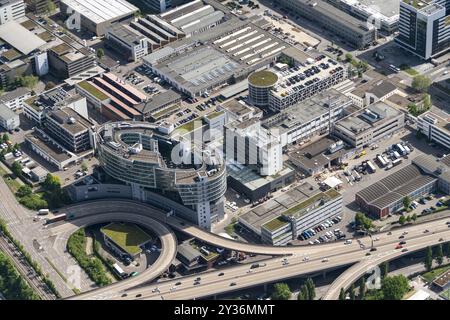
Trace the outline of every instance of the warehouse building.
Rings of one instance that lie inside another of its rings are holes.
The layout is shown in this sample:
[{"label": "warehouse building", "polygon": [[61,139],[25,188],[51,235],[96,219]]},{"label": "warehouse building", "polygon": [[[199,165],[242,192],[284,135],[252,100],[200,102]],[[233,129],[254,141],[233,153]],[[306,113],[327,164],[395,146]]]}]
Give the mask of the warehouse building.
[{"label": "warehouse building", "polygon": [[377,219],[381,219],[386,217],[391,214],[403,209],[403,199],[408,196],[411,200],[415,200],[419,198],[435,192],[438,186],[438,179],[431,175],[427,174],[414,164],[411,164],[386,177],[364,189],[356,193],[355,198],[355,202],[367,213]]},{"label": "warehouse building", "polygon": [[362,21],[342,11],[338,10],[331,4],[323,0],[278,0],[279,6],[283,6],[291,10],[295,13],[320,25],[320,26],[329,30],[345,40],[358,49],[365,48],[369,46],[376,41],[377,35],[376,28],[369,25],[366,21]]},{"label": "warehouse building", "polygon": [[418,130],[426,136],[429,140],[437,143],[450,150],[450,119],[447,114],[438,110],[432,111],[434,112],[429,111],[425,113],[418,116],[417,120],[417,124]]},{"label": "warehouse building", "polygon": [[357,149],[363,148],[391,135],[404,127],[405,123],[405,114],[383,102],[377,102],[362,110],[348,116],[336,122],[333,128],[333,134]]},{"label": "warehouse building", "polygon": [[206,94],[214,88],[228,83],[235,73],[239,71],[240,67],[238,63],[232,60],[224,54],[210,46],[200,46],[189,52],[173,56],[166,59],[151,67],[153,72],[157,74],[162,79],[169,83],[178,90],[192,97]]},{"label": "warehouse building", "polygon": [[62,14],[68,19],[72,19],[73,13],[79,14],[81,29],[87,30],[98,36],[101,36],[105,34],[108,27],[115,23],[122,23],[133,20],[134,16],[140,9],[124,0],[60,0],[60,9]]}]

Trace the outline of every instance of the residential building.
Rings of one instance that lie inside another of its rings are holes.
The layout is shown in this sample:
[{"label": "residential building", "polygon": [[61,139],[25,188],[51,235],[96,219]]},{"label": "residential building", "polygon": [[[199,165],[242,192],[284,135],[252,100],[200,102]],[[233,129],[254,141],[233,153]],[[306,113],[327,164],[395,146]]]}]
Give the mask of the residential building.
[{"label": "residential building", "polygon": [[405,0],[400,2],[399,34],[395,40],[401,47],[409,51],[415,55],[425,60],[441,55],[450,48],[450,26],[449,22],[450,8],[450,2],[447,0],[423,0],[419,1],[411,0]]}]

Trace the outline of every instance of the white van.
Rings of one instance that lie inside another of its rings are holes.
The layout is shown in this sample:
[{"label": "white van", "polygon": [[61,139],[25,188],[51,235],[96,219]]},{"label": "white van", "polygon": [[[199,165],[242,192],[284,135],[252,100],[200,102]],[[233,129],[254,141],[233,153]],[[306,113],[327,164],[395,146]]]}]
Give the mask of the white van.
[{"label": "white van", "polygon": [[343,243],[345,244],[348,245],[346,244],[351,244],[352,242],[352,240],[350,239],[347,240]]},{"label": "white van", "polygon": [[49,214],[49,209],[41,209],[38,211],[38,215],[45,215]]}]

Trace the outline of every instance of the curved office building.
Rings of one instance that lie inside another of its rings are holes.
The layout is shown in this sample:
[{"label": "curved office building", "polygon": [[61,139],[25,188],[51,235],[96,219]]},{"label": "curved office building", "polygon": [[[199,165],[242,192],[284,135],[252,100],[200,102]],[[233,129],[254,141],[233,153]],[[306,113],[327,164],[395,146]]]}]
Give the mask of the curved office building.
[{"label": "curved office building", "polygon": [[[100,163],[108,175],[127,184],[131,185],[134,199],[143,201],[152,202],[152,195],[161,199],[161,196],[173,205],[175,213],[196,223],[206,229],[210,229],[211,223],[223,219],[223,196],[226,191],[226,168],[221,161],[210,156],[208,157],[191,155],[192,152],[183,148],[183,144],[171,138],[169,134],[161,132],[155,124],[132,122],[134,123],[118,122],[101,126],[95,133],[96,146]],[[181,163],[172,159],[174,154],[188,153],[187,159],[193,161],[185,161]],[[177,152],[173,152],[175,147]]]}]

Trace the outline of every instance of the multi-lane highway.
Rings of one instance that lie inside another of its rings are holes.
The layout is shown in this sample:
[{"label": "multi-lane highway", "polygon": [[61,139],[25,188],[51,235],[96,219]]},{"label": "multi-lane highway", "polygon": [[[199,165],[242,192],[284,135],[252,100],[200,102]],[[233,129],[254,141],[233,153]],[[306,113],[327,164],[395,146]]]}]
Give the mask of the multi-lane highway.
[{"label": "multi-lane highway", "polygon": [[168,269],[176,255],[177,242],[175,236],[171,230],[159,222],[151,218],[145,216],[132,213],[116,212],[110,212],[86,217],[78,219],[72,222],[56,226],[50,230],[53,235],[57,237],[56,244],[61,251],[65,249],[67,240],[71,234],[80,228],[90,225],[106,222],[115,221],[132,222],[140,225],[150,230],[160,239],[162,252],[152,266],[137,276],[118,282],[109,286],[94,290],[72,298],[73,299],[83,299],[85,295],[88,298],[95,297],[95,299],[105,299],[111,294],[121,292],[126,289],[136,287],[154,279],[160,275]]},{"label": "multi-lane highway", "polygon": [[[108,213],[114,213],[122,220],[126,220],[130,222],[142,223],[144,217],[158,220],[201,240],[223,248],[251,253],[264,254],[278,257],[267,259],[264,267],[257,268],[250,271],[249,265],[242,265],[204,273],[198,275],[185,277],[137,288],[138,281],[131,281],[88,292],[73,299],[193,299],[223,293],[256,285],[273,282],[278,280],[354,264],[350,278],[346,276],[346,271],[332,287],[327,297],[335,297],[334,288],[345,287],[358,278],[368,270],[382,262],[393,259],[412,251],[421,249],[439,242],[450,240],[450,229],[446,223],[448,219],[441,219],[411,226],[402,228],[395,231],[382,233],[369,237],[364,237],[347,245],[342,242],[336,242],[319,245],[307,246],[278,247],[247,244],[223,238],[208,232],[175,217],[168,217],[163,211],[147,205],[130,201],[114,200],[88,202],[67,208],[68,213],[74,214],[77,219],[62,226],[72,225],[91,223],[91,218],[99,214],[106,218]],[[395,248],[404,232],[408,232],[403,240],[407,241],[406,247],[410,251],[404,252]],[[147,282],[151,279],[141,275],[138,280],[142,283]],[[377,250],[368,255],[373,240]],[[201,277],[199,283],[194,284],[196,277]],[[70,231],[77,228],[69,227]]]}]

